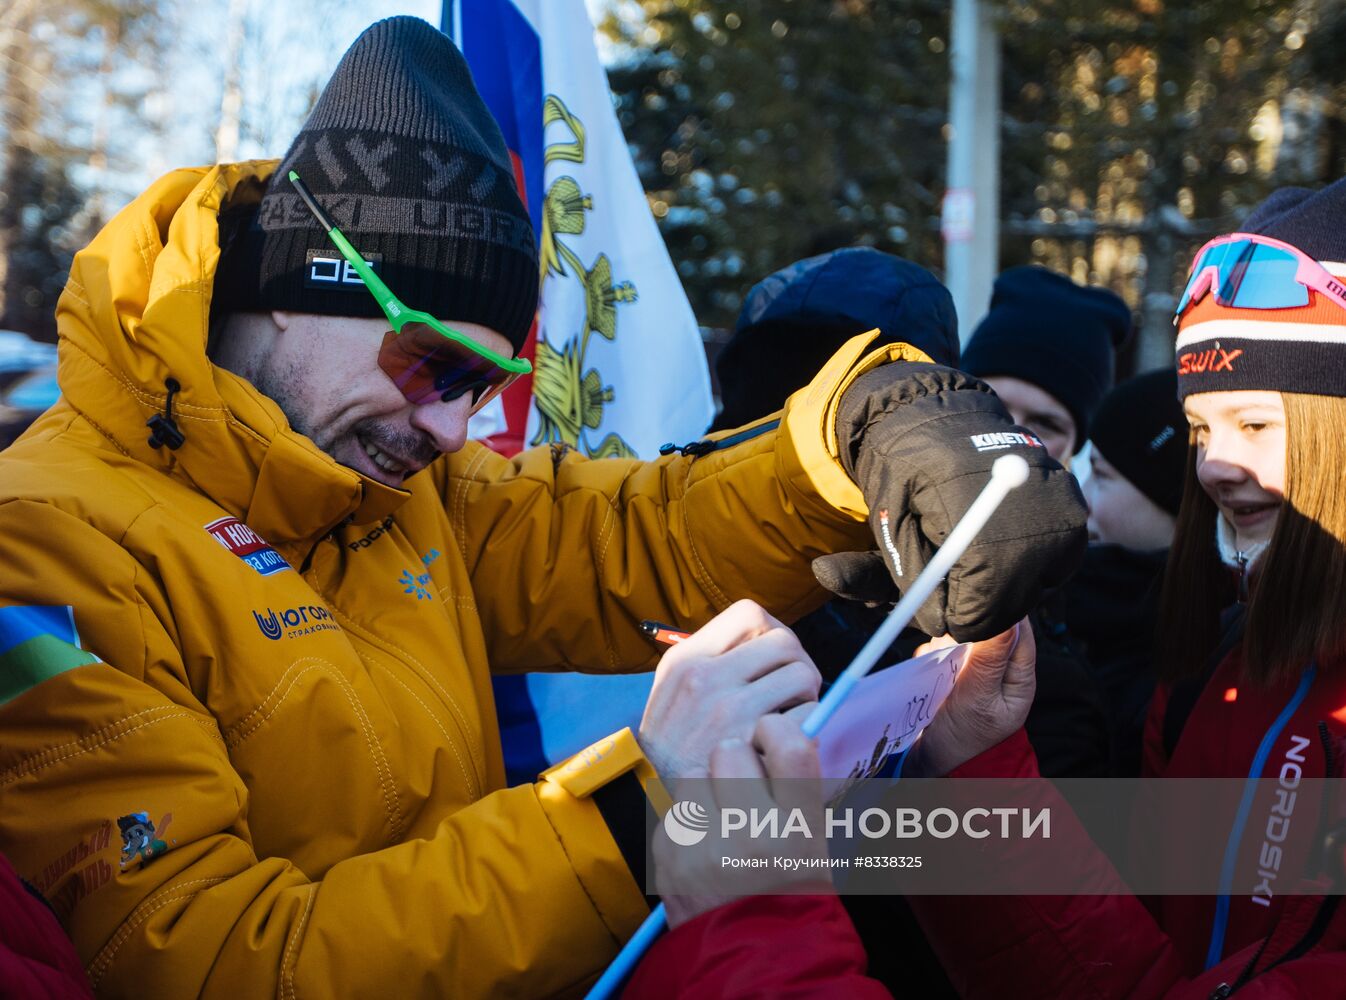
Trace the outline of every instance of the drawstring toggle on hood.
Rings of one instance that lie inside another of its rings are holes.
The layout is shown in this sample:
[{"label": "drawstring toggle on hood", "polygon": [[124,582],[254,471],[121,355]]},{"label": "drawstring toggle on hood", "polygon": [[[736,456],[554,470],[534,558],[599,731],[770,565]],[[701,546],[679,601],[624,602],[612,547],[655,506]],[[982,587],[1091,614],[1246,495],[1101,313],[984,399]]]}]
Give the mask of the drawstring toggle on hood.
[{"label": "drawstring toggle on hood", "polygon": [[178,427],[172,417],[173,396],[181,389],[180,383],[171,376],[164,382],[168,392],[164,413],[152,416],[146,423],[152,432],[148,440],[150,447],[157,449],[166,444],[170,450],[177,450],[185,441],[185,436]]}]

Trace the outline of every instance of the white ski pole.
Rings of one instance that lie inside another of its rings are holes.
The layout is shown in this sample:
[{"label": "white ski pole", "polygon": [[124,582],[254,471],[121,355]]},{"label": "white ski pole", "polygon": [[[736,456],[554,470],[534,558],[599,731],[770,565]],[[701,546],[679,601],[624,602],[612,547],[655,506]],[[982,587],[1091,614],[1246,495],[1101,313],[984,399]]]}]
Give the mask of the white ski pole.
[{"label": "white ski pole", "polygon": [[[907,591],[803,723],[803,732],[811,738],[816,735],[851,690],[875,665],[879,657],[892,643],[984,527],[1009,492],[1025,483],[1030,471],[1027,462],[1019,455],[1003,455],[993,463],[990,480]],[[666,909],[661,902],[643,922],[586,996],[586,1000],[609,1000],[666,926]]]}]

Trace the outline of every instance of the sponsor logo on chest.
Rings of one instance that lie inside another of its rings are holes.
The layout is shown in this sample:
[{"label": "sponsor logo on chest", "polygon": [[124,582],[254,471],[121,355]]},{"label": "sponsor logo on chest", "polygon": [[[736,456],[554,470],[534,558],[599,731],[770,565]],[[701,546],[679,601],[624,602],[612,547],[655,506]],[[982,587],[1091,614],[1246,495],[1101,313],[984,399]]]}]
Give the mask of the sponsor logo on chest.
[{"label": "sponsor logo on chest", "polygon": [[1252,903],[1269,908],[1274,896],[1274,885],[1284,858],[1282,844],[1289,835],[1297,798],[1297,791],[1303,776],[1303,768],[1306,763],[1305,750],[1312,744],[1309,738],[1291,734],[1290,745],[1280,769],[1272,803],[1266,821],[1264,838],[1258,854],[1258,880],[1254,886],[1250,898]]},{"label": "sponsor logo on chest", "polygon": [[263,576],[269,576],[292,568],[280,554],[251,529],[236,518],[228,516],[205,525],[205,529],[224,547],[240,558]]},{"label": "sponsor logo on chest", "polygon": [[304,605],[283,610],[272,608],[252,611],[257,627],[267,639],[276,640],[300,637],[324,631],[340,631],[340,627],[333,619],[327,608],[315,605]]},{"label": "sponsor logo on chest", "polygon": [[353,552],[370,546],[378,539],[390,531],[394,523],[394,518],[390,515],[376,527],[362,538],[345,544]]}]

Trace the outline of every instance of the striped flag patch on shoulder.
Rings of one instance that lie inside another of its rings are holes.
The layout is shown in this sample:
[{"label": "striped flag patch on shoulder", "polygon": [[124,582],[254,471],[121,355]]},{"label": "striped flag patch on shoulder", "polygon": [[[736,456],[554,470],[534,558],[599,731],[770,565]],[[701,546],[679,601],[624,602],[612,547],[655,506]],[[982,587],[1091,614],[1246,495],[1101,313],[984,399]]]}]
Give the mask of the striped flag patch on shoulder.
[{"label": "striped flag patch on shoulder", "polygon": [[0,606],[0,704],[4,704],[46,680],[79,666],[100,662],[97,657],[80,648],[71,606]]}]

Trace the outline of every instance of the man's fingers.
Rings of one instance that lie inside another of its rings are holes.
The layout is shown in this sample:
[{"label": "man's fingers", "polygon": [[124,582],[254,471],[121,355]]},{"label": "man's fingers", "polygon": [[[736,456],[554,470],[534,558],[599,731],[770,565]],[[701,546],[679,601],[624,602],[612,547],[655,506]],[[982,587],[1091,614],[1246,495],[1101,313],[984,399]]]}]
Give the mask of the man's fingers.
[{"label": "man's fingers", "polygon": [[759,720],[754,733],[754,743],[763,758],[767,775],[772,779],[774,789],[776,781],[820,780],[820,765],[816,744],[804,734],[799,721],[784,714],[766,715]]},{"label": "man's fingers", "polygon": [[754,719],[808,702],[816,701],[821,684],[821,678],[816,668],[810,663],[796,660],[781,667],[752,682],[732,696],[735,711],[750,719]]},{"label": "man's fingers", "polygon": [[667,651],[657,669],[640,728],[640,743],[658,770],[672,777],[708,771],[710,754],[718,741],[730,737],[748,740],[759,717],[817,699],[821,677],[793,633],[756,604],[744,601],[733,605],[692,636]]},{"label": "man's fingers", "polygon": [[722,669],[726,670],[736,679],[746,683],[760,678],[790,663],[799,662],[812,663],[793,631],[784,625],[779,625],[746,640],[721,658]]},{"label": "man's fingers", "polygon": [[737,738],[724,739],[712,750],[710,758],[710,778],[715,779],[760,779],[765,777],[766,773],[759,755],[747,741]]},{"label": "man's fingers", "polygon": [[823,799],[819,757],[816,744],[803,733],[799,721],[783,714],[764,716],[755,728],[754,741],[762,756],[770,784],[771,794],[777,804],[787,815],[797,809],[806,818],[812,830],[822,821]]},{"label": "man's fingers", "polygon": [[759,815],[765,815],[774,805],[766,778],[766,773],[758,753],[744,739],[731,738],[722,741],[711,751],[710,764],[711,786],[718,808],[722,811],[731,807],[748,811],[756,810]]},{"label": "man's fingers", "polygon": [[732,649],[747,640],[783,625],[758,604],[748,600],[740,600],[714,617],[675,648],[702,655],[718,655]]},{"label": "man's fingers", "polygon": [[[655,703],[655,693],[676,693],[698,704],[707,705],[716,697],[747,686],[793,664],[804,663],[815,676],[816,671],[793,631],[778,623],[757,635],[745,638],[733,648],[718,654],[705,654],[694,642],[699,633],[669,650],[657,668],[650,702]],[[768,711],[808,698],[793,697],[763,710]],[[750,609],[751,605],[743,613],[746,622],[757,618]],[[657,717],[647,709],[645,724]],[[760,621],[775,621],[762,611]]]}]

